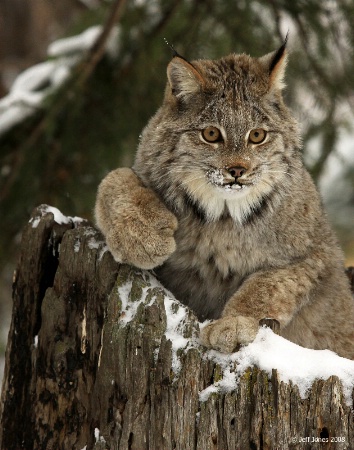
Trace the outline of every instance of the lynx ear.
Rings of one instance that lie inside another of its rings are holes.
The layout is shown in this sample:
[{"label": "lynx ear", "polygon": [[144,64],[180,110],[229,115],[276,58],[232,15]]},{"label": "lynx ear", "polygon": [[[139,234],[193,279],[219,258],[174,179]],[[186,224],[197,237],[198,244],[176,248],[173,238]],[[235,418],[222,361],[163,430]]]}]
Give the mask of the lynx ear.
[{"label": "lynx ear", "polygon": [[269,88],[272,90],[282,90],[285,86],[284,78],[287,61],[286,45],[287,43],[288,35],[287,35],[283,44],[277,51],[271,53],[264,56],[260,58],[260,61],[268,71],[269,75]]},{"label": "lynx ear", "polygon": [[177,56],[172,59],[167,68],[167,77],[173,93],[176,97],[184,99],[190,96],[199,92],[202,88],[205,82],[201,74],[197,71],[193,65],[181,57]]}]

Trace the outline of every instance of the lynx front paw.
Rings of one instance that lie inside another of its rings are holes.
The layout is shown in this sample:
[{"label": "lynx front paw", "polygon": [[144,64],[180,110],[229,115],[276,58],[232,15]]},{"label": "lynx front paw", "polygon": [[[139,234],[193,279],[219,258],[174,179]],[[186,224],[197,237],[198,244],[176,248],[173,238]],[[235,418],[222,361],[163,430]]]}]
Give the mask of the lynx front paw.
[{"label": "lynx front paw", "polygon": [[146,204],[142,209],[133,209],[129,215],[122,214],[119,220],[113,221],[111,230],[106,233],[107,245],[116,261],[130,264],[143,269],[152,269],[162,264],[176,250],[176,245],[174,237],[174,233],[177,228],[177,220],[174,215],[164,208],[149,208],[150,204]]},{"label": "lynx front paw", "polygon": [[121,168],[109,173],[99,186],[95,208],[96,223],[106,238],[107,245],[113,256],[117,262],[130,264],[143,269],[151,269],[161,265],[175,250],[176,246],[174,235],[178,225],[176,217],[171,213],[152,190],[145,187],[133,171],[127,168]]},{"label": "lynx front paw", "polygon": [[200,337],[201,343],[207,347],[226,353],[230,353],[234,352],[239,344],[247,344],[253,341],[257,334],[259,327],[258,321],[254,318],[241,316],[234,317],[232,316],[228,316],[217,320],[208,325],[204,328],[201,331]]}]

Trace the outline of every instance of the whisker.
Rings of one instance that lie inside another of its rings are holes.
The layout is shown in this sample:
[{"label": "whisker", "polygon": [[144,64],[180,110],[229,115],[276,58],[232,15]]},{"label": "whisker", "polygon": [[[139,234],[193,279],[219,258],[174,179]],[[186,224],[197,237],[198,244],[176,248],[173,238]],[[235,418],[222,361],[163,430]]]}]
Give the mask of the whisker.
[{"label": "whisker", "polygon": [[270,170],[266,170],[265,173],[279,173],[287,175],[292,178],[298,180],[299,180],[302,178],[296,174],[285,171]]}]

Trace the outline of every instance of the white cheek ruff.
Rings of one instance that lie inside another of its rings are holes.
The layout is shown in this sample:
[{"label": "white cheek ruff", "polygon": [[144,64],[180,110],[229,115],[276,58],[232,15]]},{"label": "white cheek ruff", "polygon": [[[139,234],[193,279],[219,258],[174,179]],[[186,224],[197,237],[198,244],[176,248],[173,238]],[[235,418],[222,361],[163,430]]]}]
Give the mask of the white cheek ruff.
[{"label": "white cheek ruff", "polygon": [[234,220],[240,224],[244,223],[248,217],[252,214],[252,212],[258,208],[262,201],[262,196],[257,195],[255,187],[248,187],[245,189],[238,195],[233,196],[225,201],[228,210],[230,215]]},{"label": "white cheek ruff", "polygon": [[208,222],[213,222],[219,219],[223,214],[225,205],[223,200],[215,193],[215,187],[208,183],[205,176],[196,177],[193,175],[187,175],[183,181],[183,186],[191,200],[195,203],[198,204],[205,214],[205,217]]},{"label": "white cheek ruff", "polygon": [[226,210],[236,223],[243,224],[252,213],[259,208],[265,198],[272,190],[269,184],[264,183],[260,180],[253,185],[242,186],[236,185],[232,185],[222,186],[222,181],[216,172],[213,182],[209,177],[186,177],[183,184],[189,196],[193,202],[198,204],[203,211],[208,222],[213,222],[219,220]]},{"label": "white cheek ruff", "polygon": [[237,222],[241,224],[245,222],[254,212],[260,208],[272,191],[272,186],[268,183],[258,180],[255,184],[248,186],[240,192],[227,199],[226,204],[231,217]]}]

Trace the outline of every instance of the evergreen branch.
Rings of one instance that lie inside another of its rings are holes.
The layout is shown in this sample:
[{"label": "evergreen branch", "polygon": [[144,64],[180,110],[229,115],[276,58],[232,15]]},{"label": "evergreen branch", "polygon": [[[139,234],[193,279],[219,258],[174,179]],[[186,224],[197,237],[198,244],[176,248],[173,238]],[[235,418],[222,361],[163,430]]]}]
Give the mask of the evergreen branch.
[{"label": "evergreen branch", "polygon": [[[44,132],[48,123],[59,113],[68,101],[72,101],[73,93],[77,93],[83,86],[95,69],[95,68],[104,55],[105,51],[105,47],[111,31],[115,24],[120,20],[126,1],[127,0],[116,0],[112,8],[101,33],[92,47],[84,61],[75,68],[71,77],[55,95],[50,108],[31,133],[26,141],[13,152],[14,157],[14,161],[11,172],[4,184],[0,192],[0,203],[8,196],[12,187],[18,178],[20,170],[26,159],[26,155],[30,148],[33,147]],[[63,94],[71,84],[72,86],[70,91]]]}]

